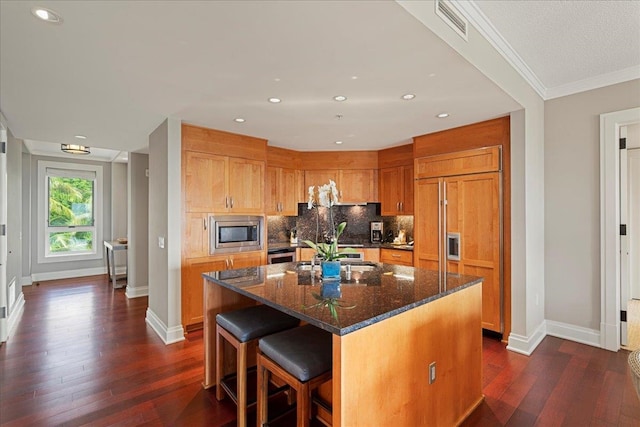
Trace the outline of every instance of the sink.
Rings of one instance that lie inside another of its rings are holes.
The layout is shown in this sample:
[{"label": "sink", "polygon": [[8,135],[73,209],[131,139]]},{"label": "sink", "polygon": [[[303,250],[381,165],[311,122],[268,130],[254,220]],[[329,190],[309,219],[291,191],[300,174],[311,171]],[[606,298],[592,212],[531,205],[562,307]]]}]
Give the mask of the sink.
[{"label": "sink", "polygon": [[[355,262],[351,263],[347,261],[342,263],[341,268],[342,271],[346,271],[349,266],[352,272],[366,272],[375,270],[377,266],[375,263],[369,262]],[[320,265],[316,264],[312,266],[310,262],[298,262],[296,266],[297,270],[306,271],[315,270],[320,271]]]}]

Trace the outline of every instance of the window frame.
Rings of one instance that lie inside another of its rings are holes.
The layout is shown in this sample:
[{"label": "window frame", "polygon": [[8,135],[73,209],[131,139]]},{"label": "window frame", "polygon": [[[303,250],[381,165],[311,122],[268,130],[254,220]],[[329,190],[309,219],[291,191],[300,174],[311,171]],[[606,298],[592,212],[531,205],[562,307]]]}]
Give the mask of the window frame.
[{"label": "window frame", "polygon": [[[72,262],[102,259],[103,255],[102,243],[103,239],[103,198],[104,192],[103,167],[99,165],[75,163],[71,162],[58,162],[38,160],[38,206],[37,217],[38,263]],[[49,237],[49,232],[55,230],[64,231],[68,228],[54,227],[49,227],[48,223],[49,217],[49,186],[47,168],[68,171],[72,176],[74,172],[79,172],[79,178],[86,178],[87,171],[95,174],[93,201],[93,214],[94,222],[93,226],[77,226],[72,228],[73,231],[94,231],[93,251],[81,253],[72,253],[50,252]]]}]

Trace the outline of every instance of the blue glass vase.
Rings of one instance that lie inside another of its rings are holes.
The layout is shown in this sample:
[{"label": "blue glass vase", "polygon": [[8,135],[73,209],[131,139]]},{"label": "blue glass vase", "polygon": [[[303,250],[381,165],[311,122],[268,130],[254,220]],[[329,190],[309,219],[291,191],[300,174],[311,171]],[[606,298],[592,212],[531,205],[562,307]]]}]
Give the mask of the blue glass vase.
[{"label": "blue glass vase", "polygon": [[321,298],[332,298],[336,299],[341,297],[340,280],[323,280],[321,287]]},{"label": "blue glass vase", "polygon": [[321,266],[322,276],[323,280],[340,280],[340,261],[322,261]]}]

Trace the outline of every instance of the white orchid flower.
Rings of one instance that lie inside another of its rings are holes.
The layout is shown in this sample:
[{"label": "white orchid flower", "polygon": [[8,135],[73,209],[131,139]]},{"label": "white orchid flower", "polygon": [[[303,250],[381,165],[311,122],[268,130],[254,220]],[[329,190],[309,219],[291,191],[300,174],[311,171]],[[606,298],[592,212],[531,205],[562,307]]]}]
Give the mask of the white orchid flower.
[{"label": "white orchid flower", "polygon": [[313,204],[315,200],[314,195],[314,186],[310,186],[308,190],[309,197],[308,202],[308,209],[312,209],[313,208]]}]

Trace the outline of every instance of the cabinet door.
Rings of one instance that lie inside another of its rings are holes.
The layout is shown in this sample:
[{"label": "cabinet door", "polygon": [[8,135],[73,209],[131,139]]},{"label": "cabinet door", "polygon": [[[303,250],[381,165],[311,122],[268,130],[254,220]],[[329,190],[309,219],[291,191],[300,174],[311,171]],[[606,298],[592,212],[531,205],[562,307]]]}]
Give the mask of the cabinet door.
[{"label": "cabinet door", "polygon": [[442,234],[440,230],[442,221],[441,206],[440,202],[441,198],[441,179],[436,178],[417,180],[416,185],[414,227],[414,238],[415,242],[414,251],[414,266],[439,271],[439,257],[441,256]]},{"label": "cabinet door", "polygon": [[262,214],[264,209],[264,182],[265,170],[264,162],[260,161],[236,158],[229,158],[229,211],[235,213]]},{"label": "cabinet door", "polygon": [[392,264],[409,266],[413,266],[413,253],[410,251],[393,249],[381,248],[380,251],[380,258],[381,262],[386,263]]},{"label": "cabinet door", "polygon": [[317,187],[329,183],[329,180],[333,180],[334,182],[338,183],[338,170],[325,170],[319,171],[313,170],[309,171],[309,170],[305,172],[305,189],[306,197],[308,197],[308,187],[313,186]]},{"label": "cabinet door", "polygon": [[402,172],[402,179],[401,186],[403,194],[402,198],[401,213],[403,215],[414,215],[414,166],[401,166]]},{"label": "cabinet door", "polygon": [[196,258],[209,256],[209,241],[208,218],[208,214],[196,213],[186,213],[184,219],[185,223],[183,249],[183,258]]},{"label": "cabinet door", "polygon": [[281,168],[271,167],[266,167],[265,192],[265,205],[267,215],[280,215],[280,202],[279,197]]},{"label": "cabinet door", "polygon": [[283,168],[282,170],[281,168],[279,189],[280,195],[280,215],[297,216],[297,204],[298,192],[296,170]]},{"label": "cabinet door", "polygon": [[340,192],[340,201],[343,202],[364,203],[374,201],[378,198],[374,195],[375,183],[375,175],[373,170],[341,170],[339,176],[338,188]]},{"label": "cabinet door", "polygon": [[446,212],[447,222],[447,232],[460,234],[460,261],[447,260],[447,271],[484,277],[482,292],[482,326],[486,329],[501,332],[501,282],[500,243],[500,174],[496,172],[471,175],[445,179],[447,204]]},{"label": "cabinet door", "polygon": [[226,264],[225,259],[198,259],[188,260],[182,267],[182,282],[181,286],[182,292],[182,323],[185,327],[187,331],[200,328],[203,321],[203,279],[201,275],[203,272],[222,270],[226,269]]},{"label": "cabinet door", "polygon": [[228,256],[229,262],[227,269],[235,269],[258,266],[266,264],[266,260],[262,252],[250,252],[248,253],[241,253],[230,255]]},{"label": "cabinet door", "polygon": [[401,175],[401,169],[396,167],[391,168],[385,168],[380,170],[380,191],[381,215],[386,216],[394,216],[399,214],[399,209],[401,198]]},{"label": "cabinet door", "polygon": [[226,180],[228,159],[227,157],[201,153],[197,152],[184,151],[184,182],[185,204],[186,212],[209,212],[209,213],[226,209],[225,204],[225,198],[227,193]]}]

